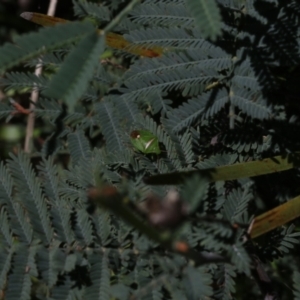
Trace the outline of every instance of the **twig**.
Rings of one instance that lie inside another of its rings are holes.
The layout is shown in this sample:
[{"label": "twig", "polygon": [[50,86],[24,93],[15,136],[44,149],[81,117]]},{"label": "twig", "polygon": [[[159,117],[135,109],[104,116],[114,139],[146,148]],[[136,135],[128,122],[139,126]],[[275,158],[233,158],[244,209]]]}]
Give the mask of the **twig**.
[{"label": "twig", "polygon": [[15,111],[11,113],[13,114],[11,115],[19,114],[17,113],[29,115],[31,111],[30,110],[25,108],[20,104],[12,99],[10,99],[10,101],[12,105],[13,107],[14,105]]},{"label": "twig", "polygon": [[[35,115],[33,111],[34,109],[35,108],[35,104],[38,100],[39,96],[39,92],[37,88],[38,87],[34,87],[31,94],[31,100],[32,100],[30,104],[29,111],[32,111],[32,112],[33,113],[29,114],[27,123],[24,150],[25,152],[30,153],[31,151],[32,140],[34,127],[35,123]],[[49,4],[47,15],[52,16],[54,16],[56,8],[57,2],[57,0],[51,0]],[[41,75],[42,71],[42,62],[40,57],[39,62],[36,66],[35,70],[35,74],[37,77]]]},{"label": "twig", "polygon": [[57,0],[51,0],[49,4],[47,15],[52,16],[56,15],[55,14],[57,4]]}]

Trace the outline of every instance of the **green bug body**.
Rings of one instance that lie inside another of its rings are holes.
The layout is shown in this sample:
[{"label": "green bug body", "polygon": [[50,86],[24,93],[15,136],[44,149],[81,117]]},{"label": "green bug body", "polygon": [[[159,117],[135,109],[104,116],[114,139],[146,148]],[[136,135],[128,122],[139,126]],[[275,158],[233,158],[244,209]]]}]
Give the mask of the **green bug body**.
[{"label": "green bug body", "polygon": [[131,141],[133,145],[135,148],[143,153],[148,154],[154,153],[156,154],[160,154],[161,152],[160,148],[159,147],[159,142],[157,137],[150,132],[146,130],[133,130],[130,135]]}]

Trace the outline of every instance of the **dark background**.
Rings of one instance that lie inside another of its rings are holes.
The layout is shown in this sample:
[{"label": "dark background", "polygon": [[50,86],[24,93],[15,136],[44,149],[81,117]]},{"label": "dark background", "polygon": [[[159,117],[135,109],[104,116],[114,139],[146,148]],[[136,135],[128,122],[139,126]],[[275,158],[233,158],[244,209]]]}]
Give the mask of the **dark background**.
[{"label": "dark background", "polygon": [[[49,1],[45,0],[0,0],[0,40],[1,46],[5,41],[10,40],[12,34],[18,33],[22,33],[34,30],[34,29],[39,27],[19,17],[20,14],[25,11],[30,11],[42,13],[47,13]],[[58,0],[57,3],[56,16],[68,19],[72,19],[72,0]]]}]

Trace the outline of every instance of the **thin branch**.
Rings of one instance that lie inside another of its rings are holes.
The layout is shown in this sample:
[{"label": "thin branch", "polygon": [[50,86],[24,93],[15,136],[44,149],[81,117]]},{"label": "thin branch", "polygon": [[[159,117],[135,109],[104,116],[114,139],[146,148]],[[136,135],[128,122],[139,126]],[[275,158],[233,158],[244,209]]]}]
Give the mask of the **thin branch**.
[{"label": "thin branch", "polygon": [[56,15],[55,14],[57,4],[57,0],[51,0],[49,4],[47,15],[52,16]]},{"label": "thin branch", "polygon": [[[29,114],[27,123],[24,150],[27,154],[31,152],[31,143],[33,135],[34,126],[35,122],[35,114],[32,112],[33,113]],[[31,101],[29,109],[29,111],[33,111],[35,107],[35,104],[38,100],[39,96],[39,92],[37,88],[38,87],[34,87],[31,94]],[[35,74],[37,77],[41,75],[42,71],[42,63],[38,63],[36,66],[35,70]]]},{"label": "thin branch", "polygon": [[[35,122],[35,115],[33,112],[34,109],[39,97],[39,92],[37,88],[38,87],[34,87],[31,94],[31,102],[30,104],[29,111],[33,111],[32,112],[28,117],[27,125],[26,130],[26,134],[24,147],[24,151],[28,153],[30,153],[31,152],[32,140]],[[54,16],[57,4],[57,0],[51,0],[49,4],[47,15],[52,16]],[[42,62],[39,58],[39,62],[36,66],[35,70],[35,74],[37,77],[41,75],[42,71]]]},{"label": "thin branch", "polygon": [[12,105],[13,107],[14,105],[15,111],[11,113],[13,114],[11,115],[20,114],[24,114],[29,115],[31,111],[30,110],[25,108],[20,104],[12,99],[10,99],[10,101]]}]

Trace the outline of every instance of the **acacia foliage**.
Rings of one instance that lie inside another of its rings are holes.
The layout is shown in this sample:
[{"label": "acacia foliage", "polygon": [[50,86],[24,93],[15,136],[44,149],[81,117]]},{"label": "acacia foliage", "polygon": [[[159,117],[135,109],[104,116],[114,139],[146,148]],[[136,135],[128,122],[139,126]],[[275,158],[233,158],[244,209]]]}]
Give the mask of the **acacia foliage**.
[{"label": "acacia foliage", "polygon": [[[297,91],[290,78],[296,78],[299,59],[299,5],[297,1],[235,1],[217,0],[211,16],[220,11],[222,22],[198,9],[192,16],[190,10],[198,1],[161,0],[145,1],[134,9],[114,28],[136,47],[163,47],[164,55],[154,58],[136,57],[120,50],[107,59],[98,60],[104,49],[104,39],[98,38],[95,28],[90,24],[73,22],[15,38],[15,44],[7,44],[0,48],[0,70],[6,70],[24,61],[33,66],[38,55],[44,54],[43,63],[51,75],[37,78],[31,73],[7,73],[2,83],[7,89],[37,86],[43,91],[34,111],[37,117],[56,126],[56,130],[45,142],[39,153],[41,160],[34,166],[27,155],[19,153],[0,165],[0,201],[1,205],[0,232],[0,288],[8,299],[30,299],[31,295],[38,299],[145,299],[247,299],[263,297],[251,275],[254,254],[263,262],[271,278],[281,278],[280,286],[293,286],[295,299],[299,293],[297,286],[299,271],[296,252],[290,252],[299,241],[299,233],[293,232],[294,225],[279,229],[250,245],[243,240],[244,229],[249,225],[252,215],[284,202],[298,194],[298,170],[257,178],[211,183],[202,190],[200,178],[193,178],[177,188],[183,199],[192,208],[186,221],[178,230],[176,238],[185,240],[191,248],[199,252],[209,252],[226,257],[227,262],[197,266],[178,254],[170,253],[110,212],[99,209],[90,214],[87,190],[99,182],[114,186],[128,197],[134,207],[154,193],[162,199],[171,187],[157,187],[146,185],[142,180],[147,176],[163,173],[208,168],[272,156],[299,149],[299,108],[290,109]],[[102,5],[74,0],[74,12],[81,17],[90,17],[101,26],[109,22],[116,12],[119,0]],[[150,131],[158,139],[162,151],[159,156],[138,152],[130,142],[130,133],[137,129]],[[63,149],[70,155],[70,163],[66,169],[54,162]],[[1,102],[0,107],[1,118],[7,117],[13,110],[9,103]],[[209,19],[213,32],[203,30],[201,20]],[[289,289],[283,288],[281,292],[284,298],[292,297]],[[280,258],[275,269],[268,262]],[[222,34],[214,40],[206,36],[216,37],[218,25]],[[247,295],[240,291],[240,287],[247,287]],[[281,269],[291,276],[281,277]]]}]

